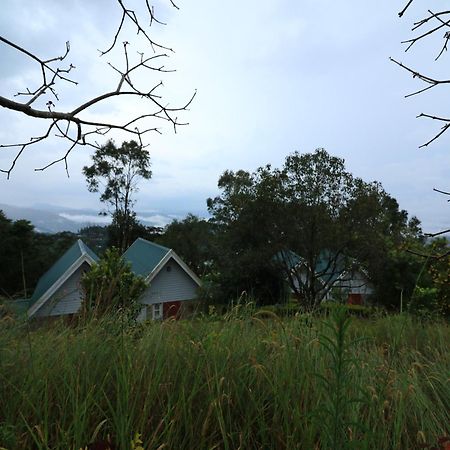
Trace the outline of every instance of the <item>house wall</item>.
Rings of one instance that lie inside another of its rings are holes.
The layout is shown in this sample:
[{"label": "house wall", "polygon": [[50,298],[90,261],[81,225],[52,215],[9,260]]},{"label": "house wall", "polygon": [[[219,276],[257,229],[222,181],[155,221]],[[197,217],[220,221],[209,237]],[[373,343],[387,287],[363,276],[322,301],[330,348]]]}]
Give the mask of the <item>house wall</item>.
[{"label": "house wall", "polygon": [[82,297],[82,293],[80,287],[80,280],[83,273],[90,268],[89,264],[83,263],[65,282],[45,303],[36,313],[34,317],[40,317],[55,316],[71,314],[77,313],[81,305]]},{"label": "house wall", "polygon": [[[141,300],[142,303],[146,304],[161,303],[171,301],[184,301],[196,298],[197,285],[192,279],[179,265],[172,257],[163,267],[156,277],[151,281]],[[169,272],[166,267],[171,267]]]},{"label": "house wall", "polygon": [[351,274],[351,276],[344,276],[344,280],[338,280],[333,286],[339,287],[351,293],[356,294],[369,295],[373,293],[373,289],[371,284],[366,276],[362,272],[356,271]]}]

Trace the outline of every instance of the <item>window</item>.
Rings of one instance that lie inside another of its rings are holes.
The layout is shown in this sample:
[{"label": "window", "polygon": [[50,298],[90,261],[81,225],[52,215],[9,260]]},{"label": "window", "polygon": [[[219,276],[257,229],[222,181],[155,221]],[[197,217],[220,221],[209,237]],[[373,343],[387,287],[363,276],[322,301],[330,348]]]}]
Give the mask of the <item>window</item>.
[{"label": "window", "polygon": [[153,320],[159,320],[163,318],[163,308],[162,303],[156,303],[152,305],[152,316]]}]

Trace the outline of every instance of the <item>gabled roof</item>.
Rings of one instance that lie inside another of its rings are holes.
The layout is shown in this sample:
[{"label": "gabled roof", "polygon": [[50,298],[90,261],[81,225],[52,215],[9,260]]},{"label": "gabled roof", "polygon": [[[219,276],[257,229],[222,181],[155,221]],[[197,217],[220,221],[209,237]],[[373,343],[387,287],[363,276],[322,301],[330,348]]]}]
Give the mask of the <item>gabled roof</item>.
[{"label": "gabled roof", "polygon": [[[330,251],[322,251],[317,259],[314,270],[316,274],[319,274],[318,279],[324,282],[329,282],[333,283],[347,271],[345,263],[345,257],[341,255],[336,258],[336,262],[329,264],[333,256]],[[298,268],[306,263],[305,259],[294,252],[290,250],[277,252],[276,260],[285,265],[286,270],[293,270]]]},{"label": "gabled roof", "polygon": [[134,273],[145,278],[150,274],[166,255],[170,252],[169,248],[159,245],[141,238],[138,238],[126,251],[123,255],[123,258],[129,262]]},{"label": "gabled roof", "polygon": [[157,275],[167,261],[172,258],[178,263],[181,267],[194,281],[197,285],[201,284],[200,280],[172,249],[160,245],[141,238],[138,238],[126,251],[123,255],[123,258],[131,264],[131,268],[135,274],[144,277],[148,283]]},{"label": "gabled roof", "polygon": [[277,253],[274,257],[274,259],[277,264],[281,264],[285,266],[284,268],[290,271],[303,262],[303,258],[302,258],[297,254],[294,252],[290,250],[282,250]]},{"label": "gabled roof", "polygon": [[98,257],[82,240],[78,239],[53,265],[40,279],[30,300],[30,307],[28,313],[29,316],[33,315],[45,302],[62,283],[85,262],[91,265],[98,261]]}]

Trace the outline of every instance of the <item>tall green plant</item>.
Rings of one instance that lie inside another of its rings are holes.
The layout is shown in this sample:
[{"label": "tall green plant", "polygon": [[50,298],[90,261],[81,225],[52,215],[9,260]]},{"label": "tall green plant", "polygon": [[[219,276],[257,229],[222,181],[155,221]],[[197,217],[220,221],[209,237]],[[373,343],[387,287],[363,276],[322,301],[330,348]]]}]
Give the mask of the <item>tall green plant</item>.
[{"label": "tall green plant", "polygon": [[362,339],[349,339],[348,332],[351,320],[345,308],[339,306],[333,310],[328,319],[324,321],[325,332],[319,335],[319,342],[329,356],[330,363],[323,374],[316,374],[328,393],[323,402],[319,404],[316,413],[322,424],[322,439],[323,449],[363,448],[354,446],[362,444],[349,441],[349,430],[356,427],[360,428],[362,424],[353,422],[350,416],[350,405],[361,402],[355,395],[355,388],[353,384],[354,377],[353,370],[356,365],[351,363],[356,362],[352,354],[352,348]]},{"label": "tall green plant", "polygon": [[85,274],[81,281],[82,287],[84,291],[84,299],[82,305],[82,312],[88,316],[99,316],[108,313],[122,312],[131,318],[135,318],[139,312],[140,307],[138,301],[147,286],[143,278],[135,275],[132,271],[130,265],[123,260],[119,253],[118,249],[113,248],[106,251],[104,256],[100,259],[98,263],[93,265],[90,271]]}]

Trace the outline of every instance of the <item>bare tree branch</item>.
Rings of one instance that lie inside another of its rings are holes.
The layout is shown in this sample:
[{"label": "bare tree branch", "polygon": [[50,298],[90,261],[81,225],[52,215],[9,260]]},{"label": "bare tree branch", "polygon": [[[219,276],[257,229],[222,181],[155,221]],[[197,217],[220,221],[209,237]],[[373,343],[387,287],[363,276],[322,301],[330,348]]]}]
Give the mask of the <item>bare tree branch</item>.
[{"label": "bare tree branch", "polygon": [[405,7],[404,6],[403,10],[398,13],[399,17],[402,17],[410,5],[412,4],[413,0],[409,0]]},{"label": "bare tree branch", "polygon": [[[450,19],[445,18],[450,15],[450,10],[446,10],[435,12],[428,10],[428,16],[414,23],[413,31],[433,21],[439,24],[417,36],[402,42],[408,45],[405,51],[409,51],[415,43],[434,34],[443,28],[450,28]],[[413,78],[421,80],[426,86],[406,95],[406,98],[421,94],[437,86],[450,84],[450,79],[440,79],[429,76],[404,64],[391,57],[390,60],[411,74]],[[450,119],[440,117],[430,114],[421,113],[416,117],[420,118],[423,117],[443,122],[444,123],[439,132],[426,142],[418,148],[425,148],[442,136],[450,127]],[[439,59],[447,48],[450,37],[450,30],[444,34],[444,43],[435,60]],[[413,0],[410,0],[399,14],[400,18],[411,4]]]},{"label": "bare tree branch", "polygon": [[[443,36],[444,41],[442,46],[435,59],[436,62],[447,50],[450,37],[450,10],[442,10],[435,13],[429,9],[427,16],[415,22],[412,30],[413,32],[419,29],[424,30],[419,35],[401,42],[408,45],[405,51],[409,51],[415,43],[435,35],[441,30],[447,29]],[[450,84],[450,79],[440,79],[426,75],[422,72],[414,69],[390,57],[390,60],[424,83],[425,87],[405,96],[409,97],[423,93],[437,86]],[[427,118],[441,123],[442,125],[439,131],[431,138],[418,148],[424,148],[439,139],[450,127],[450,118],[429,114],[422,113],[417,116],[419,118]],[[436,233],[428,233],[424,236],[431,237],[436,237],[450,232],[450,228]],[[412,4],[414,0],[409,0],[399,15],[401,18],[405,12]],[[438,256],[428,255],[419,255],[435,258],[440,258],[449,255],[450,251]],[[450,196],[450,193],[435,188],[434,191]],[[430,28],[426,30],[428,24]],[[412,251],[410,253],[418,254]]]},{"label": "bare tree branch", "polygon": [[[65,52],[60,56],[44,59],[20,45],[0,35],[0,44],[4,44],[34,61],[40,68],[41,76],[37,87],[29,88],[17,93],[13,97],[26,97],[26,101],[17,100],[10,97],[0,96],[0,106],[35,119],[48,120],[52,122],[40,136],[30,138],[29,142],[6,144],[1,144],[0,149],[16,148],[17,152],[8,168],[0,168],[0,172],[5,173],[9,178],[18,160],[26,149],[42,142],[51,136],[57,137],[70,142],[63,156],[55,159],[34,170],[43,170],[57,163],[63,162],[68,174],[67,157],[76,146],[89,146],[97,148],[101,145],[92,138],[106,135],[114,130],[120,130],[133,135],[144,148],[142,137],[149,133],[162,133],[154,121],[171,123],[175,133],[178,127],[189,124],[178,119],[180,113],[187,110],[195,96],[196,92],[183,104],[173,107],[163,101],[158,89],[163,86],[162,81],[154,83],[144,89],[137,86],[133,79],[134,75],[147,71],[163,73],[174,72],[162,63],[173,50],[153,40],[137,13],[125,5],[126,0],[116,0],[116,4],[120,8],[122,15],[111,44],[106,50],[100,51],[101,57],[115,50],[124,26],[127,22],[131,23],[139,34],[143,36],[153,54],[149,56],[137,51],[136,56],[130,55],[127,41],[123,42],[123,69],[108,62],[107,64],[118,76],[117,84],[115,88],[85,101],[69,111],[58,110],[51,99],[46,102],[46,110],[34,106],[36,101],[50,95],[57,103],[60,99],[57,90],[58,83],[79,84],[68,75],[76,68],[71,64],[61,68],[59,64],[67,58],[70,52],[70,43],[66,42]],[[123,121],[93,120],[92,115],[87,116],[92,108],[115,98],[136,98],[145,105],[145,113],[138,114]],[[150,18],[150,25],[154,23],[164,24],[155,17],[154,7],[150,5],[149,0],[145,0],[145,6]],[[174,8],[179,8],[172,1],[168,0]]]},{"label": "bare tree branch", "polygon": [[[442,259],[450,255],[450,250],[441,254],[435,254],[418,252],[410,249],[406,249],[407,252],[411,254],[429,259],[436,259],[434,260]],[[447,232],[450,231],[450,230],[447,230]]]},{"label": "bare tree branch", "polygon": [[425,236],[430,237],[434,237],[445,234],[450,232],[450,227],[449,229],[443,230],[439,232],[433,233],[425,233]]},{"label": "bare tree branch", "polygon": [[[433,188],[433,191],[449,196],[450,196],[450,192],[443,191],[435,188]],[[450,202],[450,199],[446,200],[449,202]]]}]

